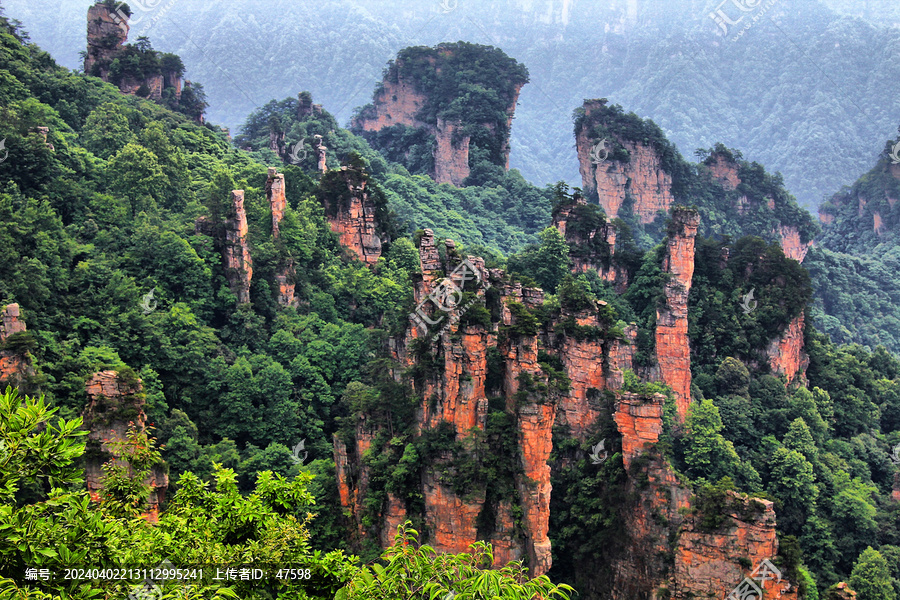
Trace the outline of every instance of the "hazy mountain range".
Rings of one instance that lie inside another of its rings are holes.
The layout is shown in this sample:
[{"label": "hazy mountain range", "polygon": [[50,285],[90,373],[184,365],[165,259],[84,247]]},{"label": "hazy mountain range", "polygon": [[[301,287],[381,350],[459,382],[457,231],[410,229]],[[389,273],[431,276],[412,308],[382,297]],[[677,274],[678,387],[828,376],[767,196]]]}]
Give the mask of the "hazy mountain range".
[{"label": "hazy mountain range", "polygon": [[[308,90],[345,124],[358,106],[367,103],[387,61],[402,47],[460,40],[496,45],[529,68],[532,82],[523,89],[512,133],[512,166],[537,185],[563,180],[580,186],[570,115],[585,97],[607,97],[642,116],[654,119],[685,155],[718,142],[740,149],[746,157],[783,173],[788,187],[809,209],[865,171],[900,121],[900,6],[887,0],[856,2],[805,0],[607,0],[504,0],[479,4],[471,0],[429,0],[413,4],[394,0],[258,0],[210,2],[199,0],[134,0],[131,42],[144,33],[157,49],[178,53],[187,65],[187,78],[204,83],[210,104],[208,118],[235,132],[254,107]],[[64,65],[78,69],[85,36],[85,15],[91,0],[4,1],[8,17],[21,20],[32,38]],[[725,37],[709,14],[719,8],[732,20],[744,17]],[[753,10],[737,11],[738,3]]]}]

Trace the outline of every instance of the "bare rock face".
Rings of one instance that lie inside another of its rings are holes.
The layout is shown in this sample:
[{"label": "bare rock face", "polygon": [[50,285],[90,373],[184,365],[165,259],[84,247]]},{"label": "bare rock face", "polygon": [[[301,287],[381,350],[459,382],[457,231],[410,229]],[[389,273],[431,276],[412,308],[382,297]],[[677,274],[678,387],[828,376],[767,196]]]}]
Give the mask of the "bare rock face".
[{"label": "bare rock face", "polygon": [[17,344],[16,342],[26,331],[26,325],[20,314],[20,307],[16,302],[5,306],[0,313],[0,380],[5,390],[6,384],[30,393],[37,390],[31,390],[30,380],[35,374],[28,344]]},{"label": "bare rock face", "polygon": [[226,271],[226,276],[232,291],[237,296],[239,304],[250,303],[250,297],[249,291],[253,272],[251,255],[247,238],[248,226],[246,214],[244,207],[244,190],[236,190],[231,193],[231,201],[230,214],[225,222],[225,235],[223,245],[223,255]]},{"label": "bare rock face", "polygon": [[[649,396],[629,393],[617,393],[614,419],[621,435],[624,464],[629,477],[622,529],[629,534],[610,564],[612,577],[603,590],[605,596],[623,600],[642,598],[691,598],[724,597],[765,560],[773,561],[778,552],[775,515],[772,502],[725,492],[724,509],[718,525],[707,523],[690,489],[680,482],[674,471],[654,447],[662,430],[664,396],[658,394]],[[773,578],[756,584],[766,591],[765,597],[797,600],[797,586],[783,578],[776,582]],[[671,565],[663,558],[666,554],[675,557]]]},{"label": "bare rock face", "polygon": [[[89,431],[85,463],[85,477],[88,490],[94,500],[100,500],[103,476],[102,465],[109,460],[117,460],[120,455],[115,446],[127,441],[127,433],[131,423],[140,432],[146,429],[146,416],[143,409],[145,402],[141,380],[130,375],[126,378],[115,371],[103,371],[94,374],[86,383],[88,403],[83,412],[84,428]],[[153,467],[146,482],[151,488],[148,504],[148,512],[143,516],[152,522],[157,521],[160,504],[164,501],[168,483],[168,475],[163,465]]]},{"label": "bare rock face", "polygon": [[438,119],[435,135],[436,139],[436,147],[434,155],[434,172],[433,177],[437,183],[449,183],[455,186],[459,187],[470,174],[469,157],[470,136],[458,136],[459,124],[446,122],[442,119]]},{"label": "bare rock face", "polygon": [[382,255],[382,241],[378,233],[378,224],[376,218],[376,205],[368,189],[368,179],[353,168],[343,167],[340,173],[347,191],[343,193],[341,198],[332,200],[333,204],[326,207],[326,215],[332,230],[340,236],[340,244],[354,253],[364,262],[369,265],[374,265]]},{"label": "bare rock face", "polygon": [[[101,3],[97,3],[89,8],[87,18],[87,40],[88,46],[84,64],[84,72],[90,75],[95,64],[101,64],[108,63],[116,55],[127,40],[129,30],[128,17],[123,13],[113,9]],[[106,81],[109,69],[101,67],[100,77]]]},{"label": "bare rock face", "polygon": [[676,396],[678,419],[684,422],[691,399],[690,392],[691,383],[690,352],[688,336],[688,300],[694,269],[694,253],[695,239],[700,222],[697,212],[690,209],[676,209],[673,213],[662,271],[672,275],[665,287],[665,305],[657,311],[656,348],[658,378],[672,388]]},{"label": "bare rock face", "polygon": [[622,436],[622,449],[623,461],[627,471],[630,467],[633,461],[659,440],[659,436],[662,432],[664,396],[658,394],[648,397],[641,396],[633,393],[622,392],[616,395],[616,407],[614,418],[618,429]]},{"label": "bare rock face", "polygon": [[[411,83],[398,76],[397,81],[386,78],[379,93],[374,98],[372,111],[360,116],[354,121],[354,127],[367,132],[374,132],[397,125],[401,125],[426,130],[435,137],[436,145],[434,153],[434,171],[430,174],[437,183],[448,183],[459,187],[470,174],[469,159],[470,136],[461,136],[458,132],[460,125],[438,118],[436,123],[427,123],[420,119],[422,109],[426,106],[428,98]],[[518,96],[522,85],[518,85],[508,110],[507,132],[513,120]],[[503,161],[508,171],[510,148],[508,134],[503,142]],[[494,130],[488,124],[484,126]]]},{"label": "bare rock face", "polygon": [[805,315],[802,313],[791,321],[782,335],[771,341],[767,349],[767,355],[770,367],[773,373],[786,376],[788,384],[798,377],[805,378],[806,369],[809,364],[809,358],[804,351],[804,331]]},{"label": "bare rock face", "polygon": [[[601,140],[592,139],[587,128],[583,126],[576,134],[576,146],[582,179],[582,187],[588,195],[597,194],[600,203],[609,219],[615,219],[628,194],[634,198],[633,213],[639,217],[642,223],[651,223],[661,211],[666,213],[675,201],[672,192],[672,176],[663,169],[661,159],[652,147],[626,139],[606,140],[606,149],[614,142],[623,146],[631,156],[627,163],[616,160],[593,150]],[[604,106],[600,101],[585,101],[584,107],[586,122]]]},{"label": "bare rock face", "polygon": [[812,239],[804,244],[796,227],[782,225],[779,226],[778,235],[780,239],[780,244],[786,257],[802,263],[805,257],[813,243]]},{"label": "bare rock face", "polygon": [[738,165],[720,154],[715,156],[715,160],[712,164],[708,165],[712,175],[725,189],[731,191],[736,189],[742,182],[738,173]]},{"label": "bare rock face", "polygon": [[[269,168],[266,186],[266,193],[272,216],[272,234],[274,239],[278,241],[280,234],[280,224],[283,219],[287,204],[285,190],[285,175],[277,173],[277,168]],[[282,306],[296,306],[295,291],[295,270],[293,261],[289,258],[282,261],[276,270],[275,279],[278,290],[277,302]]]}]

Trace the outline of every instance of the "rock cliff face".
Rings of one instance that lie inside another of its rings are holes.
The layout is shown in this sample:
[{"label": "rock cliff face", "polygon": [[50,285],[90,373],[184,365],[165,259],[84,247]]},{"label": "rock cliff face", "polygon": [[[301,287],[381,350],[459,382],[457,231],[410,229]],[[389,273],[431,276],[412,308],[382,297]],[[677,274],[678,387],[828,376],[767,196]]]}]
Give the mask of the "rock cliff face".
[{"label": "rock cliff face", "polygon": [[[595,152],[594,148],[601,140],[593,139],[588,127],[584,126],[576,134],[576,143],[583,189],[591,197],[598,196],[600,203],[610,220],[618,217],[620,209],[628,198],[634,199],[633,211],[642,223],[649,223],[656,219],[660,211],[667,212],[674,202],[672,191],[672,176],[663,169],[661,159],[652,147],[625,139],[615,139],[630,155],[628,162],[623,162],[601,152]],[[586,124],[603,105],[598,101],[586,101],[584,105]],[[614,140],[606,140],[607,150]]]},{"label": "rock cliff face", "polygon": [[[628,476],[621,529],[628,532],[628,537],[612,560],[610,581],[596,581],[601,588],[583,590],[591,597],[607,597],[624,600],[639,599],[725,597],[764,560],[773,560],[778,552],[773,502],[744,497],[732,492],[727,493],[721,523],[714,527],[706,525],[692,493],[678,479],[675,473],[654,447],[663,429],[663,396],[618,393],[616,399],[614,419],[621,435],[623,460]],[[797,599],[797,586],[782,578],[779,584],[771,580],[765,581],[766,598]]]},{"label": "rock cliff face", "polygon": [[688,336],[688,298],[693,278],[695,237],[700,223],[699,216],[695,210],[678,208],[673,212],[662,270],[671,276],[665,287],[665,304],[657,310],[656,340],[657,376],[675,392],[679,420],[683,421],[686,416],[691,399],[690,392],[691,385],[690,352]]},{"label": "rock cliff face", "polygon": [[247,238],[248,226],[244,203],[244,190],[236,190],[231,193],[229,214],[225,222],[222,250],[226,273],[231,290],[237,297],[239,304],[250,303],[250,285],[253,273],[252,259]]},{"label": "rock cliff face", "polygon": [[802,263],[812,244],[812,240],[804,244],[796,227],[783,225],[779,227],[778,234],[780,238],[780,244],[784,252],[787,257]]},{"label": "rock cliff face", "polygon": [[[449,183],[457,187],[461,186],[470,173],[469,162],[470,136],[464,135],[458,135],[459,125],[439,119],[435,130],[436,146],[434,153],[434,171],[433,178],[439,183]],[[508,151],[506,161],[508,162]]]},{"label": "rock cliff face", "polygon": [[[578,441],[580,449],[597,442],[598,424],[610,419],[621,436],[622,459],[626,474],[616,529],[629,535],[616,537],[614,550],[599,563],[578,565],[586,581],[578,582],[583,597],[632,600],[726,596],[764,559],[774,560],[778,550],[773,503],[729,493],[720,523],[711,528],[700,511],[701,504],[656,448],[663,432],[665,396],[622,391],[624,370],[632,369],[638,329],[629,325],[621,335],[569,335],[561,324],[578,325],[575,331],[604,332],[602,306],[572,310],[561,306],[548,323],[533,330],[527,325],[529,311],[543,304],[543,292],[511,282],[501,270],[486,269],[483,260],[469,256],[465,262],[448,239],[443,259],[432,231],[426,230],[419,241],[420,273],[413,283],[418,310],[404,334],[389,342],[399,372],[418,373],[410,384],[418,403],[412,430],[424,439],[447,427],[457,446],[423,462],[407,498],[388,492],[374,514],[365,501],[379,475],[362,457],[396,433],[381,432],[370,414],[359,414],[351,437],[334,439],[340,501],[354,518],[357,541],[368,538],[387,546],[398,524],[408,518],[421,521],[426,541],[439,551],[461,552],[478,539],[493,543],[496,566],[523,557],[533,576],[552,569],[550,527],[553,470],[578,468],[578,456],[551,458],[556,437]],[[700,222],[696,210],[675,209],[662,267],[670,276],[657,320],[657,377],[674,388],[678,416],[683,419],[690,403],[690,356],[687,333],[687,306],[694,265],[694,241]],[[509,463],[511,476],[458,489],[452,476],[499,411],[508,420],[517,450],[490,456],[493,464]],[[491,322],[462,320],[465,304],[446,304],[447,274],[458,272],[464,264],[478,286],[464,288],[473,302],[484,303]],[[767,597],[797,600],[797,587],[785,580],[765,583]],[[569,226],[571,213],[563,210],[554,223],[568,238],[581,229]],[[802,338],[802,321],[786,334],[784,345]],[[788,358],[784,369],[791,371],[794,358]],[[785,347],[776,353],[790,355],[793,350]],[[493,490],[504,489],[501,499]]]},{"label": "rock cliff face", "polygon": [[779,337],[771,341],[766,353],[770,367],[773,373],[786,376],[788,384],[798,377],[805,378],[806,369],[809,364],[809,358],[804,351],[804,333],[805,315],[801,313],[798,317],[792,320],[783,334]]},{"label": "rock cliff face", "polygon": [[[138,432],[146,429],[146,416],[143,410],[145,402],[141,381],[130,374],[126,377],[115,371],[103,371],[94,374],[86,383],[88,403],[82,414],[85,429],[89,431],[85,461],[85,477],[88,490],[94,500],[101,499],[103,473],[102,466],[106,461],[118,459],[120,455],[116,445],[126,441],[129,427],[132,423]],[[157,520],[160,504],[164,501],[168,483],[168,474],[163,465],[154,466],[146,482],[151,488],[146,518],[153,522]]]},{"label": "rock cliff face", "polygon": [[[108,82],[111,63],[122,50],[129,34],[128,15],[121,10],[121,2],[111,7],[100,2],[88,8],[87,21],[87,50],[84,61],[84,73],[94,75]],[[128,95],[135,95],[142,86],[146,85],[149,91],[148,97],[153,100],[160,101],[166,88],[174,88],[176,99],[181,99],[182,79],[178,72],[169,70],[141,79],[125,77],[118,82],[119,90]]]},{"label": "rock cliff face", "polygon": [[88,9],[87,20],[87,40],[88,46],[84,64],[84,72],[90,74],[96,64],[99,69],[99,76],[106,80],[108,73],[108,65],[127,40],[129,28],[127,15],[99,2]]},{"label": "rock cliff face", "polygon": [[19,304],[13,303],[5,306],[0,313],[0,384],[4,390],[8,384],[18,388],[23,392],[33,393],[30,382],[31,378],[35,375],[28,344],[17,344],[16,341],[26,333],[26,326],[21,317]]},{"label": "rock cliff face", "polygon": [[576,195],[574,204],[560,206],[554,212],[552,225],[557,228],[570,247],[570,257],[573,273],[577,274],[595,271],[600,278],[613,284],[618,293],[624,292],[628,284],[628,271],[619,265],[615,258],[617,233],[615,225],[608,222],[583,234],[580,227],[569,225],[570,221],[578,222],[579,212],[586,204],[585,198]]},{"label": "rock cliff face", "polygon": [[368,179],[358,171],[350,167],[343,167],[337,175],[340,179],[339,186],[345,188],[341,193],[339,198],[331,198],[329,206],[326,206],[326,216],[332,230],[339,235],[341,245],[355,253],[365,264],[374,265],[380,257],[382,250],[382,240],[378,232],[378,224],[376,218],[376,206],[368,188]]},{"label": "rock cliff face", "polygon": [[[285,175],[277,173],[277,168],[269,168],[266,186],[266,193],[272,217],[272,237],[277,241],[280,235],[280,224],[284,217],[285,210],[287,205],[285,191]],[[295,270],[293,261],[288,257],[281,261],[276,271],[275,277],[277,288],[277,302],[283,306],[296,306],[295,291]]]},{"label": "rock cliff face", "polygon": [[[424,120],[423,111],[430,99],[411,82],[403,79],[402,68],[398,68],[396,81],[386,77],[379,92],[375,95],[371,109],[354,120],[353,128],[366,132],[375,132],[397,125],[424,130],[434,137],[434,168],[430,174],[437,183],[449,183],[455,186],[461,186],[470,173],[469,158],[471,137],[460,133],[461,123],[446,121],[440,117],[429,123]],[[507,111],[506,132],[511,127],[517,101],[522,85],[515,87],[514,97]],[[500,143],[502,150],[502,162],[508,171],[510,148],[508,132]],[[486,123],[482,125],[493,132],[495,128]],[[430,59],[431,64],[435,64],[435,59]]]}]

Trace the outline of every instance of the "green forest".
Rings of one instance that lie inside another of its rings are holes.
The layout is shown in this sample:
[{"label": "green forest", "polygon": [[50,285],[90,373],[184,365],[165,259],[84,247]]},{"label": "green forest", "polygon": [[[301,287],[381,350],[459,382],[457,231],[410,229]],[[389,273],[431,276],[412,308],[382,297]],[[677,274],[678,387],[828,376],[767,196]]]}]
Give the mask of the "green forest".
[{"label": "green forest", "polygon": [[[623,541],[617,529],[626,478],[619,435],[611,418],[598,423],[597,440],[610,439],[612,458],[597,469],[584,457],[589,445],[554,439],[550,529],[555,565],[548,575],[531,579],[522,559],[492,570],[492,548],[481,541],[464,554],[439,554],[429,547],[414,513],[387,548],[352,544],[335,477],[334,439],[348,439],[363,415],[390,429],[366,460],[376,477],[364,505],[370,517],[381,513],[388,492],[416,503],[414,484],[431,462],[456,452],[450,472],[460,490],[491,483],[497,498],[510,492],[516,449],[496,370],[488,373],[488,428],[472,456],[448,430],[414,431],[412,414],[423,401],[412,384],[445,360],[420,344],[412,349],[418,364],[407,372],[391,362],[388,344],[406,329],[421,275],[418,243],[425,229],[455,241],[458,254],[482,256],[490,269],[506,268],[505,281],[539,285],[546,292],[541,306],[508,305],[513,324],[501,323],[499,300],[491,296],[459,322],[462,331],[496,325],[501,340],[542,333],[560,340],[620,340],[628,323],[637,326],[635,365],[652,368],[657,310],[668,279],[661,266],[667,232],[666,214],[646,228],[627,217],[619,223],[616,260],[632,284],[621,294],[594,272],[572,274],[573,257],[611,257],[599,238],[588,249],[566,241],[550,219],[581,196],[563,184],[537,188],[514,170],[488,169],[466,188],[434,183],[405,152],[384,151],[343,127],[325,109],[308,111],[309,94],[268,103],[252,113],[234,141],[219,127],[140,96],[122,95],[115,85],[60,67],[13,22],[0,14],[0,137],[6,157],[0,163],[0,307],[18,303],[28,330],[7,339],[0,351],[28,357],[33,371],[0,397],[0,597],[50,600],[128,597],[131,583],[109,578],[29,580],[25,569],[63,570],[84,563],[108,570],[161,564],[284,566],[302,573],[258,582],[199,580],[191,586],[169,580],[163,598],[421,599],[577,598]],[[683,426],[667,417],[658,448],[696,498],[711,532],[721,525],[730,489],[775,502],[781,551],[777,561],[800,586],[800,598],[826,599],[839,581],[847,581],[861,600],[892,600],[900,596],[900,505],[892,498],[900,433],[900,362],[895,338],[879,338],[873,329],[898,330],[876,304],[894,307],[892,265],[891,236],[852,235],[856,196],[867,195],[890,230],[896,186],[885,154],[872,176],[832,199],[836,217],[804,266],[787,258],[774,240],[772,226],[790,222],[807,242],[818,230],[775,175],[721,145],[702,152],[698,164],[685,161],[654,124],[610,106],[616,129],[594,132],[639,136],[663,151],[676,179],[676,199],[702,216],[689,309],[694,404]],[[141,382],[149,431],[130,430],[119,459],[103,465],[103,495],[92,500],[85,487],[84,463],[92,450],[80,416],[87,403],[86,379],[104,369]],[[494,98],[472,93],[463,104],[445,103],[465,82],[429,78],[432,51],[413,47],[389,66],[388,74],[407,67],[437,99],[426,117],[470,115],[505,126],[511,88],[529,77],[521,64],[507,74]],[[378,209],[383,256],[370,267],[342,248],[327,218],[344,193],[347,173],[365,180]],[[247,303],[238,303],[215,239],[197,224],[224,225],[231,191],[243,189],[254,272]],[[765,349],[799,315],[806,315],[803,337],[809,361],[805,385],[775,376],[764,359]],[[743,185],[732,195],[715,193],[702,161],[726,151],[739,164]],[[536,359],[550,386],[521,377],[522,404],[570,385],[553,355],[541,351]],[[287,204],[276,239],[266,192],[268,168],[276,165],[285,176]],[[149,472],[162,464],[169,473],[169,495],[155,524],[146,520]],[[507,67],[496,49],[456,44],[458,59],[493,72]],[[279,306],[277,274],[286,261],[295,266],[297,307]],[[586,235],[608,224],[602,209],[585,204],[572,227]],[[733,211],[736,195],[775,200],[774,213]],[[672,391],[626,372],[623,390],[640,395]],[[327,149],[327,174],[318,174],[311,144],[319,135]],[[593,309],[601,326],[587,327],[563,315]],[[126,56],[158,60],[175,61],[140,43]],[[860,295],[880,289],[870,308],[831,293]],[[752,289],[759,303],[749,314],[740,303]],[[273,152],[271,139],[283,139],[291,155]],[[302,439],[309,460],[295,460]],[[490,163],[498,149],[484,145]],[[422,139],[400,140],[413,149]]]}]

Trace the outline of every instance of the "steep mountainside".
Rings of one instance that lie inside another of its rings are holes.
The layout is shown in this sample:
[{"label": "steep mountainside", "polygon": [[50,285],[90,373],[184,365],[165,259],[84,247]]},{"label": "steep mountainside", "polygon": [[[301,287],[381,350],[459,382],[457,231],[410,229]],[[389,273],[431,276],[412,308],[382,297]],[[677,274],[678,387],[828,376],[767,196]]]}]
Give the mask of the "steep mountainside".
[{"label": "steep mountainside", "polygon": [[900,195],[900,162],[898,140],[890,140],[886,144],[874,167],[851,186],[843,188],[820,207],[819,216],[823,229],[806,264],[814,278],[816,293],[814,315],[817,325],[837,342],[846,343],[856,342],[872,346],[883,345],[895,352],[900,351],[900,282],[896,275],[900,260],[900,214],[895,206]]},{"label": "steep mountainside", "polygon": [[626,114],[620,105],[609,106],[606,99],[587,100],[575,114],[575,133],[583,190],[589,200],[599,203],[610,219],[621,218],[630,224],[639,237],[645,233],[654,242],[660,239],[663,225],[672,206],[679,203],[697,206],[702,218],[701,236],[738,236],[751,235],[778,241],[787,256],[802,262],[818,229],[810,216],[786,190],[781,175],[768,175],[762,165],[743,161],[741,153],[719,144],[708,150],[699,149],[696,153],[703,161],[699,164],[687,163],[654,122],[642,119],[633,113]]},{"label": "steep mountainside", "polygon": [[[502,572],[481,573],[474,558],[423,557],[414,539],[456,554],[477,540],[492,543],[496,566],[507,560],[576,587],[585,600],[716,597],[761,586],[769,598],[804,599],[851,596],[845,582],[886,599],[900,573],[900,484],[891,452],[900,442],[900,361],[882,348],[837,347],[815,329],[808,308],[814,290],[800,260],[815,229],[779,180],[722,145],[703,152],[699,164],[686,163],[655,125],[596,100],[575,115],[587,196],[562,184],[541,191],[495,163],[497,181],[458,189],[409,172],[345,129],[307,94],[269,103],[252,115],[236,144],[222,131],[95,77],[61,69],[13,24],[0,17],[3,158],[0,163],[0,378],[40,394],[66,419],[84,415],[87,428],[86,479],[71,463],[83,453],[40,448],[57,427],[32,404],[2,394],[3,481],[19,482],[25,469],[9,475],[6,457],[35,455],[52,469],[67,461],[66,477],[0,486],[0,543],[0,597],[11,585],[35,597],[44,584],[26,578],[26,564],[58,571],[71,560],[58,543],[70,534],[103,565],[160,562],[171,549],[179,560],[244,560],[261,555],[315,561],[314,575],[290,593],[328,600],[352,578],[360,585],[338,598],[394,600],[408,584],[443,598],[460,582],[441,579],[441,564],[464,565],[466,585],[498,581]],[[120,582],[66,582],[55,582],[51,598],[123,597]],[[402,535],[384,561],[361,573],[340,548],[374,562],[408,520],[420,534]],[[281,582],[233,585],[232,594],[256,600],[279,597]],[[464,246],[426,225],[432,218],[469,236]],[[440,582],[407,570],[406,558],[433,567]],[[525,578],[513,564],[502,583],[520,585]],[[865,198],[891,224],[878,197]]]}]

